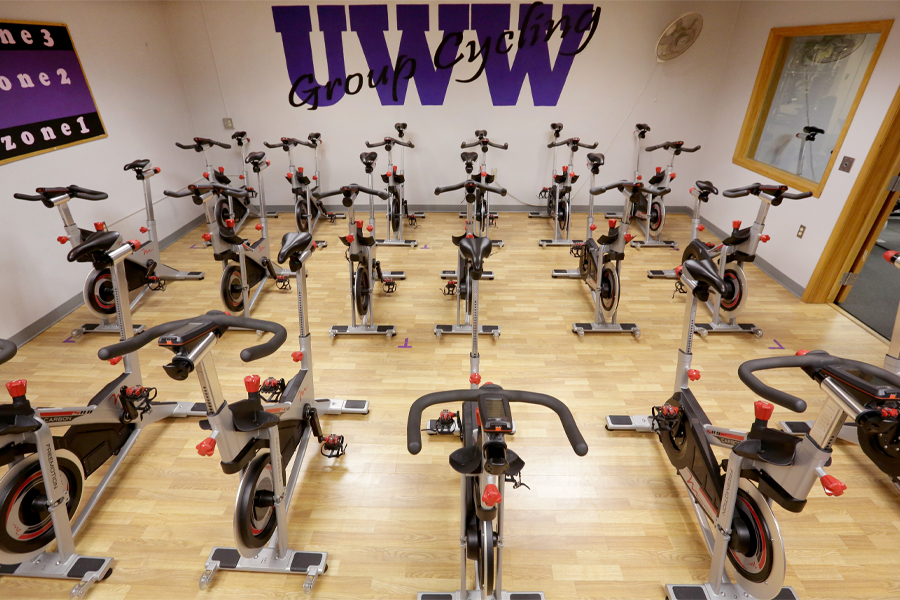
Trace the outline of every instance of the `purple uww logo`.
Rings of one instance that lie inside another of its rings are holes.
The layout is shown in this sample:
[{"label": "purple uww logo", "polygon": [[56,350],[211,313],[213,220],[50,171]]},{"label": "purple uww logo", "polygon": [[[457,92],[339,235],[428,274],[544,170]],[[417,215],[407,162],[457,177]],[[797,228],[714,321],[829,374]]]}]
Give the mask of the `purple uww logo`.
[{"label": "purple uww logo", "polygon": [[[306,106],[309,110],[335,105],[346,95],[356,95],[366,88],[375,90],[382,105],[405,105],[409,81],[414,79],[421,105],[443,105],[453,67],[462,62],[470,63],[478,70],[471,78],[454,80],[460,83],[469,83],[485,76],[494,106],[512,106],[517,103],[526,74],[529,79],[533,102],[537,106],[556,106],[575,58],[586,49],[597,30],[601,9],[590,4],[564,4],[558,22],[552,18],[552,7],[540,2],[518,5],[517,29],[510,28],[513,6],[509,4],[439,4],[437,28],[444,36],[432,55],[425,34],[432,29],[428,4],[396,5],[396,23],[401,34],[398,55],[392,60],[385,37],[389,22],[387,5],[316,5],[319,27],[324,39],[327,78],[315,73],[311,39],[312,30],[311,7],[306,5],[272,7],[275,28],[281,35],[290,82],[289,102],[296,107]],[[357,34],[368,68],[367,72],[347,73],[342,36],[348,29],[349,14],[349,30]],[[551,64],[549,43],[557,37],[560,45],[555,62]],[[464,43],[464,32],[474,30],[476,39]],[[516,51],[511,61],[509,54],[514,47]]]}]

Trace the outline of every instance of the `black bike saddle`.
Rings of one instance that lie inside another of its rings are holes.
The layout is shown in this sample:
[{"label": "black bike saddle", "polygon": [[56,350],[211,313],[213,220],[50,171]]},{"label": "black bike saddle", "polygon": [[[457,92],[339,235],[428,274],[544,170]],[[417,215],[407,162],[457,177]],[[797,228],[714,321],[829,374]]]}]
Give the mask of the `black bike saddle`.
[{"label": "black bike saddle", "polygon": [[706,258],[699,261],[695,260],[686,260],[682,266],[688,273],[691,278],[701,283],[705,283],[723,295],[726,293],[726,287],[724,282],[719,275],[715,266],[710,259]]},{"label": "black bike saddle", "polygon": [[457,242],[454,237],[454,243],[458,245],[462,254],[465,259],[472,261],[473,269],[473,278],[480,279],[481,273],[483,269],[483,264],[485,259],[490,256],[492,249],[492,243],[490,239],[486,237],[464,237]]},{"label": "black bike saddle", "polygon": [[478,138],[486,137],[487,135],[487,131],[485,130],[476,130],[474,134]]},{"label": "black bike saddle", "polygon": [[112,231],[98,231],[90,234],[83,243],[75,247],[68,254],[66,259],[70,262],[95,262],[99,258],[98,254],[105,254],[116,245],[119,238],[118,232]]},{"label": "black bike saddle", "polygon": [[289,258],[299,257],[309,247],[313,240],[312,235],[308,232],[288,232],[283,237],[282,242],[282,246],[277,258],[277,263],[282,264]]},{"label": "black bike saddle", "polygon": [[396,123],[394,126],[397,131],[400,132],[405,131],[403,130],[407,129],[407,123]]},{"label": "black bike saddle", "polygon": [[560,132],[563,128],[563,124],[561,123],[551,123],[550,127],[551,127],[552,130],[556,132]]},{"label": "black bike saddle", "polygon": [[478,153],[474,152],[462,152],[460,156],[461,160],[466,163],[475,163],[478,159]]},{"label": "black bike saddle", "polygon": [[258,164],[262,162],[265,158],[265,152],[261,151],[256,151],[258,152],[253,152],[248,155],[245,162],[248,164]]},{"label": "black bike saddle", "polygon": [[321,134],[317,132],[313,132],[315,133],[310,133],[308,137],[308,140],[313,141],[315,141],[321,138]]},{"label": "black bike saddle", "polygon": [[138,170],[136,171],[142,170],[150,163],[150,159],[141,159],[132,162],[124,166],[124,170]]},{"label": "black bike saddle", "polygon": [[702,192],[702,196],[706,197],[700,199],[708,199],[708,194],[718,195],[718,189],[709,181],[701,180],[695,181],[695,187]]},{"label": "black bike saddle", "polygon": [[364,152],[360,154],[360,159],[362,163],[368,167],[374,165],[377,158],[377,152]]},{"label": "black bike saddle", "polygon": [[591,165],[591,167],[595,167],[603,166],[605,162],[605,156],[601,153],[587,153],[587,158]]}]

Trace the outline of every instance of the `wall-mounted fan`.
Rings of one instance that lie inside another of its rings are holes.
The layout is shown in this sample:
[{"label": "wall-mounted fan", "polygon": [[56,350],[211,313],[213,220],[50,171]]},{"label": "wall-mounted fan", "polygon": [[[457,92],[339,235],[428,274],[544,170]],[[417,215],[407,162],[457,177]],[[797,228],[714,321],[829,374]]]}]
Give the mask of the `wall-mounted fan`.
[{"label": "wall-mounted fan", "polygon": [[698,13],[689,13],[680,17],[668,25],[658,40],[656,53],[658,62],[664,62],[676,58],[685,52],[696,41],[703,27],[703,17]]}]

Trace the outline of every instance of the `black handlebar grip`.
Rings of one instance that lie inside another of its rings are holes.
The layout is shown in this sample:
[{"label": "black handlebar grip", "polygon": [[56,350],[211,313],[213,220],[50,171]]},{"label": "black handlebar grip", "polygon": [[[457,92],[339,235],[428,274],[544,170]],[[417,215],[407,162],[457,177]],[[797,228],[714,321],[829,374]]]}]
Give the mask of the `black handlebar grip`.
[{"label": "black handlebar grip", "polygon": [[365,143],[366,147],[369,148],[379,147],[383,146],[388,142],[384,140],[383,141],[375,143],[374,144],[367,141]]},{"label": "black handlebar grip", "polygon": [[179,143],[180,142],[175,142],[176,146],[182,149],[196,149],[198,148],[198,144],[187,145]]},{"label": "black handlebar grip", "polygon": [[621,181],[617,182],[603,186],[598,186],[590,189],[589,192],[592,195],[599,195],[604,193],[614,188],[618,188],[622,187],[626,185],[633,185],[636,183],[625,180]]},{"label": "black handlebar grip", "polygon": [[19,193],[14,193],[14,198],[23,200],[32,201],[43,201],[44,197],[40,195],[31,195]]},{"label": "black handlebar grip", "polygon": [[271,144],[267,142],[263,142],[264,146],[270,148],[283,148],[286,144],[282,143]]},{"label": "black handlebar grip", "polygon": [[0,339],[0,365],[8,361],[14,357],[17,353],[17,346],[13,342],[4,339]]},{"label": "black handlebar grip", "polygon": [[225,149],[230,149],[233,147],[229,144],[223,143],[212,140],[211,141],[212,143],[221,147]]},{"label": "black handlebar grip", "polygon": [[796,193],[792,194],[786,193],[782,194],[780,197],[784,199],[802,199],[807,198],[812,196],[812,192],[803,192],[801,193]]},{"label": "black handlebar grip", "polygon": [[756,183],[747,186],[725,190],[722,195],[729,198],[734,198],[746,196],[750,194],[753,189],[757,188],[762,184]]},{"label": "black handlebar grip", "polygon": [[692,153],[698,151],[701,147],[700,145],[696,145],[698,146],[692,148],[688,148],[682,147],[681,150],[683,152]]},{"label": "black handlebar grip", "polygon": [[70,197],[95,201],[108,199],[108,194],[103,192],[80,187],[81,186],[72,185],[68,187]]},{"label": "black handlebar grip", "polygon": [[339,189],[326,192],[317,191],[313,191],[312,194],[315,198],[320,199],[333,196],[338,195],[343,193],[342,189]]},{"label": "black handlebar grip", "polygon": [[668,194],[671,192],[671,188],[666,187],[660,188],[655,188],[649,187],[644,190],[649,194],[655,196],[663,196]]},{"label": "black handlebar grip", "polygon": [[188,196],[193,194],[188,188],[183,190],[177,191],[164,190],[163,193],[166,196],[179,198]]},{"label": "black handlebar grip", "polygon": [[391,196],[389,193],[383,190],[376,190],[363,186],[359,185],[350,186],[361,192],[367,194],[376,195],[382,199],[387,199]]}]

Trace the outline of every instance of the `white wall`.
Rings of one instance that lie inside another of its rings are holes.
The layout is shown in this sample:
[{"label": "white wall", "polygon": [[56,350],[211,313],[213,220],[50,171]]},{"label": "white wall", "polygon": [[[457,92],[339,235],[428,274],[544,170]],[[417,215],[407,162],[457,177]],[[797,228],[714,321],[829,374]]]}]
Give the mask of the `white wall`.
[{"label": "white wall", "polygon": [[[490,150],[488,165],[499,168],[499,181],[512,195],[528,203],[538,203],[535,195],[549,180],[551,155],[545,144],[551,139],[549,123],[560,120],[565,126],[563,134],[601,143],[598,150],[607,154],[607,165],[598,177],[598,184],[632,177],[634,166],[633,124],[646,121],[653,129],[647,140],[653,143],[682,138],[690,144],[706,144],[708,116],[712,114],[719,75],[725,68],[723,48],[727,47],[739,6],[729,2],[603,2],[598,30],[587,49],[576,58],[557,107],[534,107],[527,79],[516,107],[492,107],[485,76],[471,84],[450,83],[444,106],[421,106],[412,82],[405,106],[381,106],[374,90],[367,89],[332,106],[313,111],[289,106],[287,98],[290,86],[280,34],[275,31],[270,2],[169,2],[166,16],[183,71],[197,133],[190,134],[224,139],[232,133],[223,130],[221,117],[233,117],[236,129],[247,129],[255,149],[282,136],[305,138],[310,131],[321,131],[324,141],[321,169],[327,189],[352,182],[365,183],[365,174],[358,158],[366,140],[375,141],[393,133],[393,122],[407,121],[409,137],[418,147],[406,153],[407,196],[414,205],[461,202],[460,196],[435,198],[433,187],[459,182],[465,177],[459,158],[461,141],[472,141],[474,129],[487,129],[491,139],[511,145],[509,151]],[[669,64],[656,64],[656,40],[669,21],[690,10],[701,11],[706,22],[703,34],[686,54]],[[672,204],[690,204],[687,187],[702,174],[699,155],[680,157],[675,166],[682,186],[670,196]],[[348,73],[369,71],[355,32],[343,34]],[[289,204],[288,186],[277,179],[267,186],[269,204]],[[576,173],[583,174],[576,203],[586,205],[588,177],[583,150],[575,159]],[[431,4],[432,52],[442,37],[437,30],[437,4]],[[287,159],[282,151],[269,151],[277,174],[286,171]],[[220,150],[216,159],[232,172],[238,167],[234,155]],[[469,77],[475,70],[463,62],[455,66],[453,79]],[[392,57],[396,57],[400,34],[393,30],[387,37]],[[298,163],[312,169],[312,152],[301,148]],[[314,33],[314,53],[322,58],[324,42]],[[661,151],[658,160],[643,162],[645,172],[669,157]],[[614,192],[599,203],[620,205],[622,197]],[[324,58],[316,61],[318,80],[325,81]],[[388,2],[391,27],[397,27],[394,5]],[[517,203],[509,197],[494,199],[495,205]],[[318,28],[314,3],[311,7],[314,32]],[[387,163],[383,151],[379,153],[379,169]],[[562,3],[556,3],[554,16],[558,19]]]},{"label": "white wall", "polygon": [[[765,227],[772,240],[761,245],[757,254],[803,288],[807,285],[900,83],[900,33],[896,23],[887,40],[821,197],[794,202],[788,201],[771,211]],[[900,18],[900,2],[741,2],[737,21],[726,56],[727,69],[720,76],[714,115],[710,120],[710,152],[704,152],[704,168],[709,177],[720,189],[741,186],[766,179],[731,162],[770,28]],[[730,232],[732,219],[741,219],[746,224],[753,223],[759,204],[755,198],[729,199],[718,196],[704,208],[704,216],[722,229]],[[857,159],[851,173],[838,172],[839,159],[846,155]],[[803,239],[795,237],[800,224],[807,226]]]},{"label": "white wall", "polygon": [[[141,2],[1,2],[0,19],[66,23],[110,137],[0,166],[0,203],[4,209],[0,225],[0,297],[0,337],[12,336],[78,294],[91,265],[66,263],[66,255],[71,246],[58,244],[55,237],[65,234],[57,210],[13,199],[13,192],[33,192],[37,186],[60,186],[74,184],[107,192],[111,198],[97,203],[75,200],[69,203],[77,223],[88,229],[94,221],[104,220],[128,239],[141,237],[143,190],[132,174],[123,172],[123,164],[139,158],[150,158],[163,172],[152,180],[155,197],[161,198],[164,187],[178,188],[196,179],[203,164],[197,156],[176,149],[173,144],[191,130],[191,119],[164,17],[162,4]],[[188,201],[167,199],[155,205],[160,237],[165,237],[197,216],[201,211]]]}]

